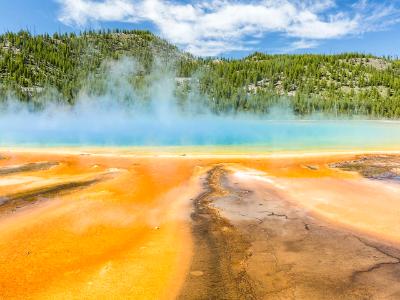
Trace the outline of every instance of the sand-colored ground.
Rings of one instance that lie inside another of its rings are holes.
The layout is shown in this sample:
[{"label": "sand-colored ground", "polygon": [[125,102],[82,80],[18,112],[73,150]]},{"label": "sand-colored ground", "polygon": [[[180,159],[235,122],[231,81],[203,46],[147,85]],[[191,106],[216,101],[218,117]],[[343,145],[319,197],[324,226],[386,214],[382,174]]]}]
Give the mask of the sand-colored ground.
[{"label": "sand-colored ground", "polygon": [[[357,172],[330,167],[334,163],[356,159],[356,153],[259,155],[190,153],[183,151],[147,153],[124,149],[82,150],[50,150],[34,149],[13,151],[2,148],[0,163],[0,299],[172,299],[243,298],[253,299],[268,298],[284,299],[300,297],[307,299],[332,298],[344,296],[380,298],[400,296],[394,273],[399,263],[397,248],[400,243],[400,184],[394,181],[367,179]],[[307,273],[307,266],[314,271]]]},{"label": "sand-colored ground", "polygon": [[[328,166],[339,161],[348,161],[357,156],[347,154],[332,156],[291,158],[287,159],[277,159],[262,161],[250,161],[238,166],[233,165],[229,168],[234,171],[235,177],[242,182],[251,181],[256,184],[272,188],[283,198],[308,210],[311,214],[320,216],[338,225],[345,226],[354,230],[358,230],[380,239],[385,239],[390,242],[400,244],[400,186],[398,182],[379,180],[372,180],[365,178],[356,172],[349,172]],[[243,168],[244,164],[248,169]]]},{"label": "sand-colored ground", "polygon": [[190,273],[202,271],[210,276],[190,276],[186,281],[182,294],[184,299],[398,299],[400,295],[400,253],[399,249],[377,239],[373,239],[361,232],[342,228],[337,222],[328,222],[323,218],[317,218],[303,207],[286,200],[274,189],[250,180],[238,180],[236,174],[227,172],[221,165],[212,169],[204,182],[209,191],[197,198],[193,232],[196,242],[195,253]]}]

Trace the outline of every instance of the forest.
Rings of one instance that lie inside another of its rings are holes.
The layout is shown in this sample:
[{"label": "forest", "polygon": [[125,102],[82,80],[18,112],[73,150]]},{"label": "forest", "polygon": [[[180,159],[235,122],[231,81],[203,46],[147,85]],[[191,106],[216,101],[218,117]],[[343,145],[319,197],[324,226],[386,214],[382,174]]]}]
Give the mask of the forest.
[{"label": "forest", "polygon": [[366,116],[371,119],[384,118],[389,119],[400,118],[400,59],[391,57],[377,57],[372,55],[359,53],[347,53],[331,55],[303,54],[268,54],[257,52],[241,59],[213,58],[199,58],[186,53],[148,31],[132,30],[103,30],[73,33],[33,35],[26,31],[15,33],[10,32],[0,35],[0,102],[12,97],[31,104],[39,109],[44,106],[49,99],[73,106],[82,89],[89,87],[90,93],[99,94],[104,93],[104,62],[118,60],[124,57],[133,58],[140,66],[140,70],[130,76],[129,81],[136,89],[151,85],[151,77],[155,65],[165,70],[175,78],[177,100],[188,101],[194,90],[199,96],[195,98],[214,113],[229,113],[248,112],[260,114],[268,113],[272,106],[282,103],[291,107],[295,114],[305,116],[314,113],[328,114],[332,117]]}]

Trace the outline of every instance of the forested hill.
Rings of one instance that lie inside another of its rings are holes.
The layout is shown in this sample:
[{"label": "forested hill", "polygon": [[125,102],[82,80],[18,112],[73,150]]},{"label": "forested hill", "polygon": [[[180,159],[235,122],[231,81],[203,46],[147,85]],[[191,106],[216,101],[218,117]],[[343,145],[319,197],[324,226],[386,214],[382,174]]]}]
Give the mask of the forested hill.
[{"label": "forested hill", "polygon": [[[171,65],[175,71],[176,90],[177,98],[186,101],[194,88],[202,96],[196,98],[216,113],[249,111],[262,114],[268,112],[271,106],[281,102],[292,107],[295,113],[305,115],[315,112],[328,113],[332,116],[353,115],[364,115],[374,118],[400,118],[400,60],[353,53],[334,55],[271,55],[256,53],[239,60],[195,58],[147,31],[116,31],[84,32],[78,35],[74,34],[32,35],[26,32],[0,34],[0,98],[4,99],[11,94],[23,101],[38,103],[49,97],[42,97],[51,90],[56,91],[60,101],[64,101],[73,104],[82,86],[88,84],[87,78],[94,74],[101,76],[102,62],[127,56],[135,58],[142,67],[141,73],[135,75],[130,82],[134,85],[143,81],[137,79],[149,75],[154,68],[155,61],[162,66]],[[102,88],[97,88],[97,93],[101,93]]]},{"label": "forested hill", "polygon": [[3,95],[7,90],[12,89],[20,99],[27,100],[39,94],[48,88],[56,88],[68,102],[72,102],[89,74],[96,73],[102,62],[107,59],[117,59],[123,56],[132,56],[147,70],[151,68],[155,54],[160,60],[168,61],[172,58],[176,59],[185,56],[174,46],[146,31],[118,31],[84,32],[79,35],[74,34],[32,35],[25,31],[0,35],[0,77]]}]

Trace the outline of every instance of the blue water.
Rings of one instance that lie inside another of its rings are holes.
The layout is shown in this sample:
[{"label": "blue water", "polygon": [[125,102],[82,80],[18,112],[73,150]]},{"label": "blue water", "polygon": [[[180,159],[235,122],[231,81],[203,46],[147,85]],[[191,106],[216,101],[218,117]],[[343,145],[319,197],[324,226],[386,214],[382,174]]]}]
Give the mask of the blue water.
[{"label": "blue water", "polygon": [[270,150],[297,150],[313,148],[329,149],[370,148],[394,148],[400,145],[400,123],[396,122],[370,121],[328,121],[320,120],[308,121],[300,120],[278,121],[244,118],[222,117],[209,116],[188,118],[169,118],[162,120],[155,118],[127,118],[113,115],[108,118],[103,115],[101,119],[83,116],[74,118],[48,118],[27,116],[24,120],[20,115],[16,121],[11,118],[0,120],[0,142],[2,146],[78,146],[82,145],[87,146],[199,146],[204,145],[227,146],[257,146]]}]

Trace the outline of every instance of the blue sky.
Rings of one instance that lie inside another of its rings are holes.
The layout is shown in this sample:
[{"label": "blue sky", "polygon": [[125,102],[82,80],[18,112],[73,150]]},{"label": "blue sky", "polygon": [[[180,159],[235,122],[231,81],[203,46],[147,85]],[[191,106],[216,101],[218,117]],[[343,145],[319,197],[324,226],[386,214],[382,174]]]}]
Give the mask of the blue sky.
[{"label": "blue sky", "polygon": [[354,51],[382,55],[400,56],[400,0],[386,1],[358,0],[354,1],[336,0],[255,0],[249,1],[231,0],[190,1],[141,0],[0,0],[0,32],[28,29],[33,33],[45,33],[78,31],[85,29],[117,28],[136,29],[148,29],[177,45],[182,49],[201,56],[215,56],[240,57],[255,51],[274,53],[333,53]]}]

